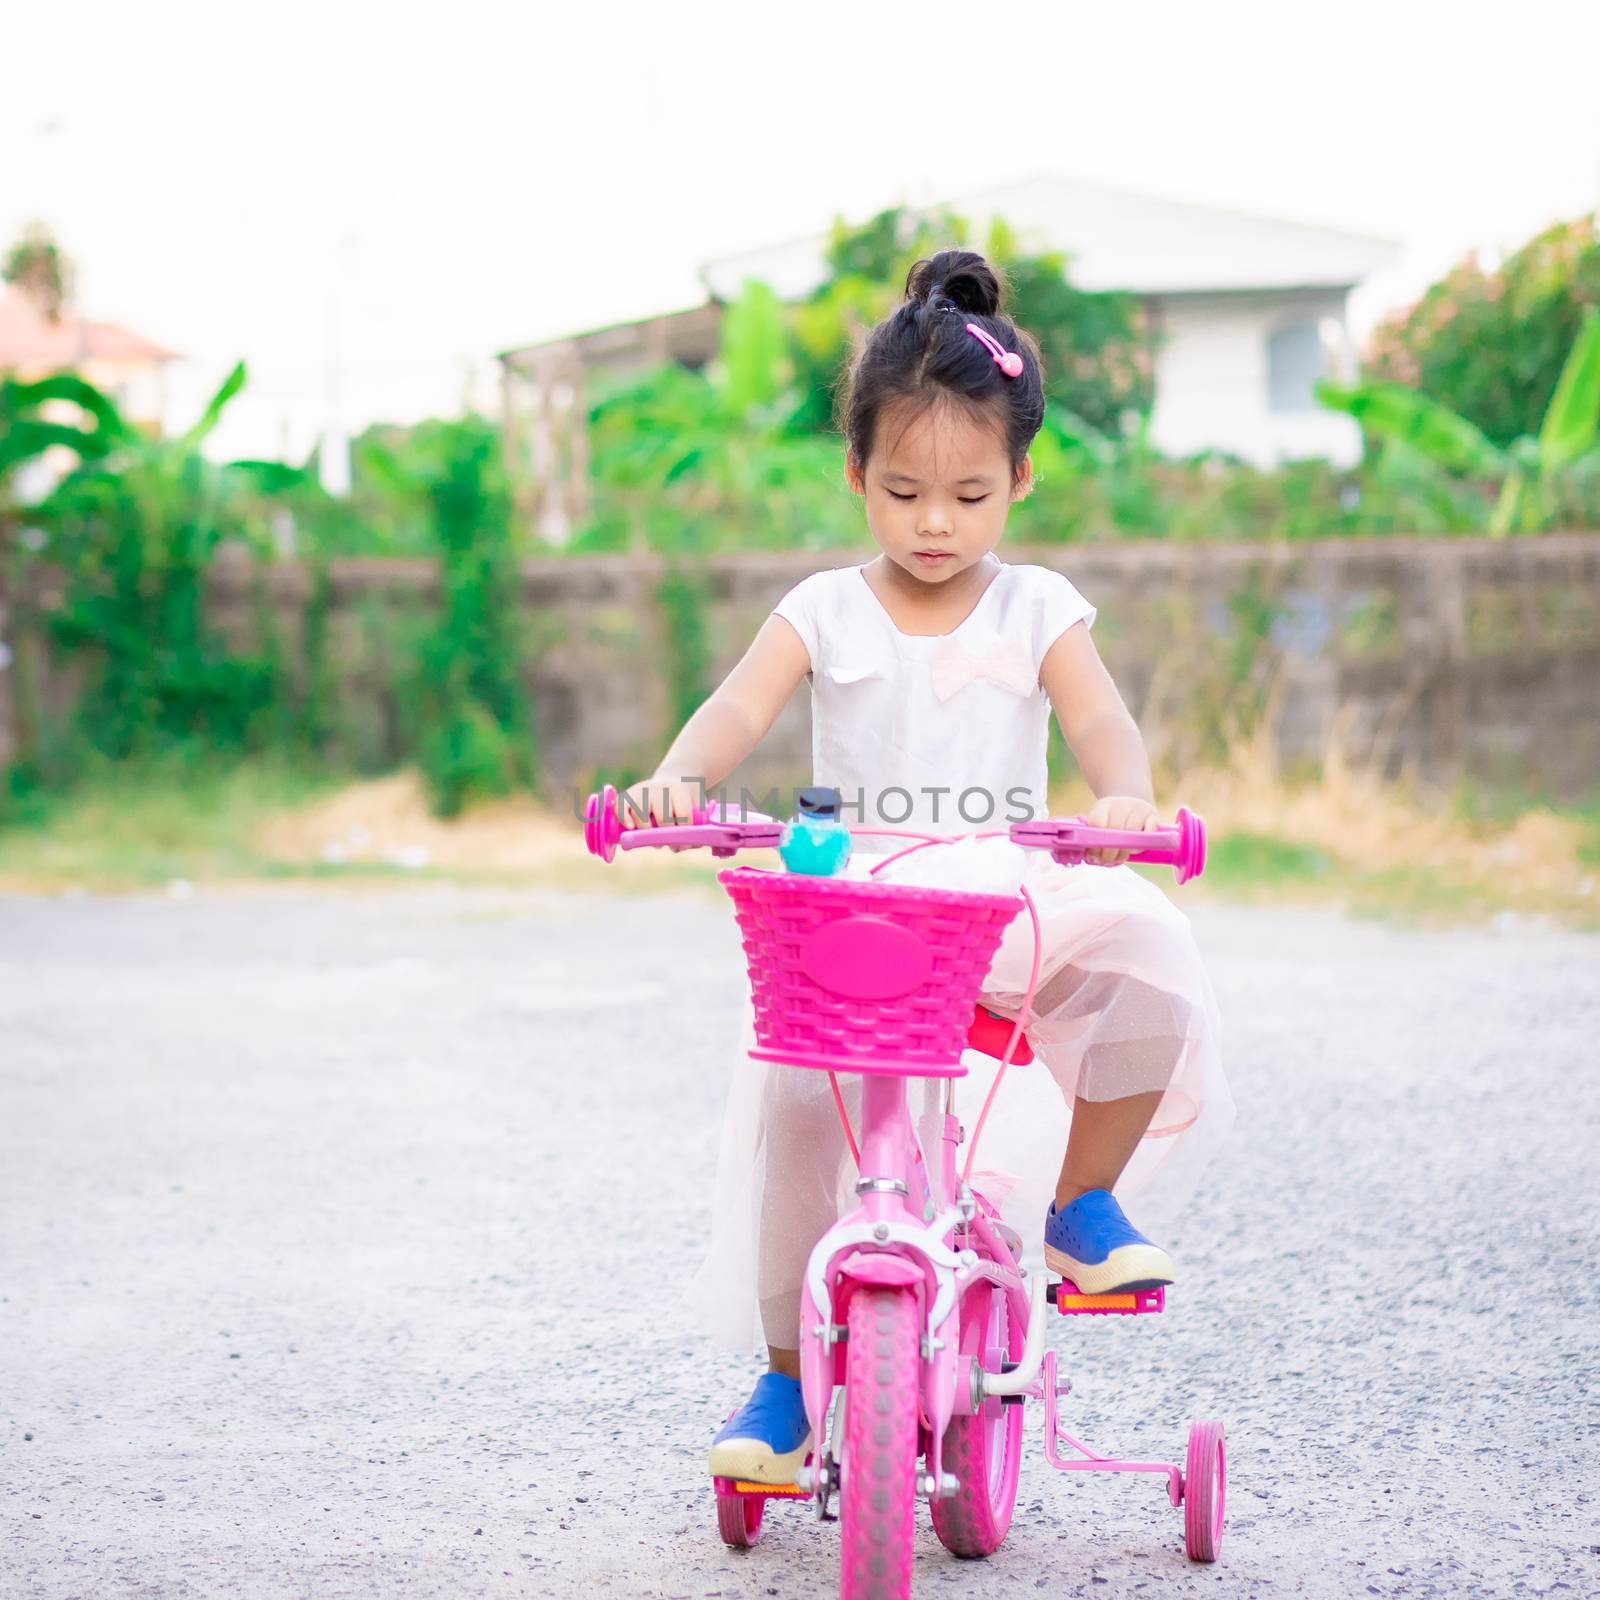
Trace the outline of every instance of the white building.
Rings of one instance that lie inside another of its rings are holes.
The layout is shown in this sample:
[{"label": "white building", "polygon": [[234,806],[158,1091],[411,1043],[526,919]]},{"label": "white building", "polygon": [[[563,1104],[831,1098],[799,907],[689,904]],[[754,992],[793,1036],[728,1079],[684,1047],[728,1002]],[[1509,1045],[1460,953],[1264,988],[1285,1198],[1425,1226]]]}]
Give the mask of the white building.
[{"label": "white building", "polygon": [[[1354,376],[1355,359],[1348,318],[1349,293],[1398,254],[1394,241],[1130,193],[1069,180],[1040,178],[952,200],[947,208],[970,223],[979,241],[993,218],[1008,223],[1025,249],[1064,251],[1072,283],[1089,290],[1129,292],[1142,303],[1157,340],[1152,436],[1158,449],[1177,457],[1215,449],[1266,467],[1293,458],[1322,457],[1346,466],[1358,460],[1362,441],[1353,419],[1317,406],[1311,389],[1319,376]],[[560,543],[586,512],[583,377],[594,370],[641,366],[671,357],[697,367],[713,353],[720,310],[750,277],[768,283],[786,300],[805,297],[825,278],[826,235],[819,234],[710,261],[700,269],[710,304],[642,321],[601,329],[502,353],[508,431],[526,452],[539,499],[525,510],[546,538]]]},{"label": "white building", "polygon": [[[1072,283],[1088,290],[1130,292],[1141,300],[1158,339],[1152,433],[1158,449],[1175,456],[1220,449],[1263,466],[1310,455],[1349,465],[1360,457],[1360,434],[1352,418],[1317,407],[1311,391],[1317,377],[1355,373],[1346,302],[1352,290],[1398,254],[1392,241],[1051,178],[1040,178],[953,200],[949,209],[973,224],[973,239],[982,240],[992,219],[1005,220],[1028,249],[1065,251]],[[825,276],[822,235],[712,261],[701,272],[714,300],[731,300],[746,277],[760,278],[787,299],[807,295]]]}]

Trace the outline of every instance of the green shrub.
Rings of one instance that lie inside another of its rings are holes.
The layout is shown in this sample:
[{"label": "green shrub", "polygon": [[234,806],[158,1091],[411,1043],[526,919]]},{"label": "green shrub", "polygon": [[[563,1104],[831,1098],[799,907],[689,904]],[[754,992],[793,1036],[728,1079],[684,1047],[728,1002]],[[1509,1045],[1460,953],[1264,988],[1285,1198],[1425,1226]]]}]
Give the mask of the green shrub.
[{"label": "green shrub", "polygon": [[416,727],[415,751],[439,814],[454,815],[472,800],[502,794],[533,783],[535,764],[530,712],[523,685],[518,622],[519,576],[511,545],[510,499],[495,427],[484,419],[470,416],[434,432],[428,457],[415,471],[415,483],[429,508],[439,554],[441,595],[436,624],[422,645],[411,696]]},{"label": "green shrub", "polygon": [[1373,332],[1364,368],[1365,377],[1412,387],[1471,422],[1502,450],[1521,437],[1537,435],[1565,361],[1577,338],[1586,308],[1600,309],[1600,232],[1596,212],[1548,227],[1492,271],[1482,266],[1475,255],[1469,255],[1410,307],[1393,314]]},{"label": "green shrub", "polygon": [[[440,601],[428,620],[398,613],[365,618],[378,670],[379,735],[344,724],[328,636],[332,598],[330,551],[349,547],[352,511],[320,489],[315,456],[299,468],[267,460],[212,464],[199,448],[246,379],[242,364],[231,373],[194,427],[177,438],[152,437],[126,426],[107,397],[71,375],[0,391],[0,475],[47,444],[76,443],[80,462],[25,519],[0,496],[0,563],[4,563],[20,746],[0,784],[0,812],[15,821],[41,794],[68,786],[111,761],[147,768],[170,761],[229,765],[250,754],[314,763],[418,761],[441,812],[534,781],[535,760],[519,643],[523,633],[508,488],[495,424],[477,416],[368,433],[359,452],[365,493],[389,506],[389,543],[438,553]],[[213,626],[205,604],[214,562],[225,545],[248,557],[249,638]],[[293,660],[267,589],[266,566],[287,546],[307,564],[311,580]],[[71,718],[50,722],[41,712],[34,671],[42,662],[74,684]],[[93,426],[38,422],[39,405],[77,403]]]},{"label": "green shrub", "polygon": [[418,753],[419,764],[427,782],[435,812],[442,817],[455,816],[474,802],[504,796],[528,781],[526,753],[516,735],[502,727],[485,707],[463,695],[454,697],[441,719],[424,728]]}]

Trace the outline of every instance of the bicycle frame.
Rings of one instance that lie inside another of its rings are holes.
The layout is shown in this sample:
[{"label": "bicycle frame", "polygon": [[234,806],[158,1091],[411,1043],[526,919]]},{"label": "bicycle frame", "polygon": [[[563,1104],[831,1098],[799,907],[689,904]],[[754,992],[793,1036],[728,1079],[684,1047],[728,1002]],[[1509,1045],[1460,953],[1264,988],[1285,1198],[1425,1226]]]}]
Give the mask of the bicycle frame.
[{"label": "bicycle frame", "polygon": [[[910,1116],[904,1076],[863,1074],[858,1206],[825,1234],[809,1256],[802,1292],[800,1360],[802,1391],[815,1439],[821,1440],[835,1385],[844,1383],[844,1309],[853,1290],[866,1285],[901,1287],[916,1293],[923,1328],[918,1405],[927,1437],[927,1469],[921,1488],[930,1499],[947,1490],[941,1459],[942,1438],[953,1414],[975,1412],[987,1396],[1024,1392],[1036,1379],[1042,1357],[1044,1279],[1038,1277],[1032,1305],[1022,1272],[986,1214],[986,1204],[958,1178],[956,1156],[964,1134],[952,1108],[953,1083],[945,1079],[935,1171],[931,1176]],[[1029,1333],[1022,1360],[999,1386],[977,1372],[971,1358],[958,1355],[961,1299],[979,1281],[995,1282],[1005,1293],[1010,1314]],[[809,1486],[821,1499],[829,1489],[829,1474],[815,1473]]]}]

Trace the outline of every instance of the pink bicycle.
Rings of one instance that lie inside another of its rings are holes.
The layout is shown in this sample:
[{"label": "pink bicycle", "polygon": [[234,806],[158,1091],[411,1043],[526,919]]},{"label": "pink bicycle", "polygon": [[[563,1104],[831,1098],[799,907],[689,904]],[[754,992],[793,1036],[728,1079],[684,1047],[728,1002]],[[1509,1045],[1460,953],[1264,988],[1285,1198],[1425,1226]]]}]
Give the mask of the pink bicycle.
[{"label": "pink bicycle", "polygon": [[[1058,1470],[1165,1473],[1171,1505],[1184,1508],[1186,1554],[1202,1563],[1216,1560],[1224,1527],[1226,1467],[1222,1421],[1192,1422],[1184,1465],[1101,1457],[1064,1428],[1061,1403],[1071,1388],[1045,1344],[1046,1303],[1059,1315],[1151,1314],[1165,1309],[1165,1288],[1093,1296],[1019,1266],[1020,1241],[969,1181],[979,1135],[1009,1063],[1033,1059],[1022,1028],[1039,975],[1038,919],[1025,888],[1014,897],[738,866],[717,874],[734,903],[752,983],[758,1047],[752,1057],[830,1073],[846,1138],[859,1167],[858,1207],[829,1230],[810,1253],[802,1293],[801,1384],[814,1444],[806,1466],[791,1487],[714,1479],[719,1532],[730,1546],[755,1545],[768,1499],[809,1499],[824,1519],[836,1494],[842,1535],[841,1597],[910,1595],[916,1499],[928,1500],[937,1538],[957,1556],[989,1556],[1005,1539],[1017,1496],[1026,1400],[1043,1401],[1045,1458]],[[610,787],[589,799],[585,829],[588,848],[608,862],[619,848],[707,846],[717,856],[778,847],[784,824],[757,814],[698,808],[691,825],[625,828]],[[1076,866],[1095,848],[1133,851],[1132,860],[1174,866],[1180,884],[1204,870],[1204,824],[1184,809],[1173,826],[1147,834],[1095,829],[1074,818],[1018,823],[997,834]],[[1032,971],[1018,1018],[1003,1018],[977,1001],[1004,928],[1026,908],[1036,931]],[[968,1146],[952,1102],[966,1048],[993,1056],[1001,1064]],[[944,1079],[942,1124],[937,1151],[923,1151],[907,1108],[907,1078]],[[835,1074],[862,1075],[860,1141],[848,1123]],[[872,866],[874,876],[902,853],[954,841],[896,829],[851,828],[851,834],[900,835],[915,842]]]}]

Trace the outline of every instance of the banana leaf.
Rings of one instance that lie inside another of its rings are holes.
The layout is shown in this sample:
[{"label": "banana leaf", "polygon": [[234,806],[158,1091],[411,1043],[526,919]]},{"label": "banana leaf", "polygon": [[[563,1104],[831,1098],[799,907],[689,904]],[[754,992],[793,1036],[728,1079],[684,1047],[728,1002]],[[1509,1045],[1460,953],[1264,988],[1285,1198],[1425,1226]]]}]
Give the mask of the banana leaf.
[{"label": "banana leaf", "polygon": [[1600,428],[1600,313],[1591,308],[1569,353],[1542,422],[1539,439],[1541,469],[1546,472],[1563,470],[1595,446]]},{"label": "banana leaf", "polygon": [[270,496],[280,495],[315,483],[315,476],[309,466],[299,468],[277,461],[253,459],[238,459],[227,463],[226,470],[246,481],[259,493]]},{"label": "banana leaf", "polygon": [[1506,468],[1502,454],[1469,420],[1416,392],[1399,384],[1373,383],[1344,388],[1321,380],[1314,390],[1319,401],[1330,408],[1348,413],[1370,432],[1382,438],[1398,438],[1416,450],[1450,469],[1478,476],[1496,475]]},{"label": "banana leaf", "polygon": [[1527,491],[1528,487],[1525,475],[1519,470],[1511,472],[1505,479],[1490,519],[1488,531],[1492,538],[1502,538],[1513,532],[1525,531]]},{"label": "banana leaf", "polygon": [[0,476],[23,461],[35,457],[56,446],[65,446],[75,451],[82,460],[96,460],[108,453],[116,441],[102,433],[85,430],[69,425],[26,418],[8,423],[0,431]]},{"label": "banana leaf", "polygon": [[1077,472],[1110,469],[1117,464],[1121,447],[1073,412],[1060,405],[1047,405],[1041,429],[1033,445],[1035,456],[1039,454],[1041,439]]},{"label": "banana leaf", "polygon": [[722,413],[733,422],[744,419],[757,409],[772,405],[787,385],[790,375],[787,332],[782,304],[770,286],[755,280],[746,280],[737,299],[729,306],[723,316],[719,338],[719,361],[713,379]]},{"label": "banana leaf", "polygon": [[236,364],[210,401],[199,419],[176,443],[176,454],[184,455],[196,448],[215,427],[228,403],[243,387],[246,381],[246,365],[241,361]]},{"label": "banana leaf", "polygon": [[25,409],[33,409],[50,402],[63,401],[76,405],[92,417],[96,425],[96,431],[109,439],[127,434],[127,427],[114,402],[97,387],[74,373],[62,372],[29,383],[0,378],[0,425]]}]

